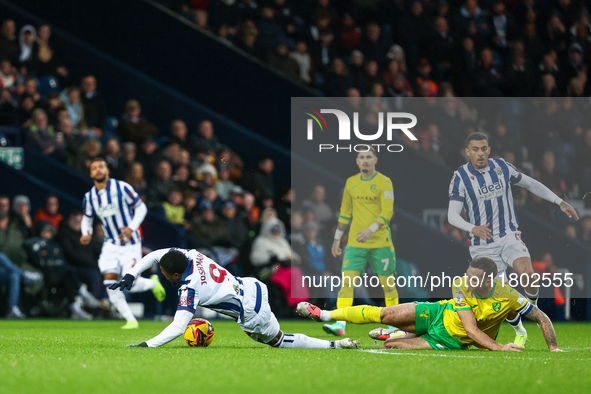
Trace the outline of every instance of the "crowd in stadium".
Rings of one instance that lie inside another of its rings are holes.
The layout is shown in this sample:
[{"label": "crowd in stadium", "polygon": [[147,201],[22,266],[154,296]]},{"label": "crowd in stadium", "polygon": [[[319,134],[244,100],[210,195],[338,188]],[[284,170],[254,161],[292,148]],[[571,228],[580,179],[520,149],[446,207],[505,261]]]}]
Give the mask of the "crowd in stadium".
[{"label": "crowd in stadium", "polygon": [[[556,99],[561,96],[588,97],[587,61],[591,59],[591,27],[586,6],[572,0],[561,0],[557,3],[468,0],[462,4],[449,1],[372,1],[364,2],[319,0],[315,1],[189,0],[176,2],[173,7],[195,23],[293,79],[330,96],[370,97],[367,113],[389,110],[383,97],[534,96],[546,98],[546,124],[557,124],[553,130],[533,136],[501,123],[483,126],[475,119],[463,118],[459,107],[441,111],[450,127],[416,130],[419,142],[410,146],[451,167],[462,164],[461,143],[467,134],[487,127],[493,151],[533,175],[560,196],[583,198],[581,191],[591,190],[591,130],[582,129],[589,119],[588,102]],[[25,144],[87,175],[92,158],[104,157],[114,178],[127,181],[141,195],[151,212],[180,227],[216,255],[219,263],[238,275],[252,273],[284,293],[283,305],[293,307],[285,278],[293,274],[290,258],[299,260],[298,275],[337,275],[341,264],[331,256],[328,246],[334,232],[338,202],[329,206],[323,185],[299,192],[306,198],[296,203],[294,190],[275,190],[272,159],[263,156],[250,168],[216,132],[214,124],[205,118],[193,130],[181,119],[172,120],[169,130],[158,130],[137,100],[128,100],[117,122],[110,120],[100,83],[92,74],[74,82],[68,76],[67,59],[61,59],[51,44],[51,26],[16,26],[12,20],[3,21],[0,40],[0,111],[2,124],[22,127]],[[24,283],[24,296],[47,300],[51,298],[51,289],[62,285],[73,318],[91,318],[81,305],[98,310],[107,303],[96,261],[100,248],[100,228],[95,229],[95,241],[84,248],[77,241],[81,212],[73,211],[64,219],[59,213],[57,196],[49,196],[45,207],[32,207],[25,195],[11,200],[0,196],[0,273],[10,285],[7,315],[16,318],[25,317],[17,307],[20,282]],[[520,190],[516,203],[551,221],[557,220],[546,203]],[[569,235],[591,245],[591,216],[578,223],[560,222]],[[457,229],[445,228],[454,238],[466,239]],[[39,314],[59,313],[47,308]],[[565,126],[560,120],[571,119]]]}]

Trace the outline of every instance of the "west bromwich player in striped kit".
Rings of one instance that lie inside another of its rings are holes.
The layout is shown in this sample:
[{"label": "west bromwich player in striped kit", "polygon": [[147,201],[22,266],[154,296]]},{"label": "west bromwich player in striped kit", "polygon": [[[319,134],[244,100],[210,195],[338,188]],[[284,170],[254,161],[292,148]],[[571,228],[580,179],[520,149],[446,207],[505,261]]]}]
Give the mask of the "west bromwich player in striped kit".
[{"label": "west bromwich player in striped kit", "polygon": [[[127,271],[142,258],[142,242],[138,229],[147,214],[147,208],[133,188],[128,183],[109,178],[109,170],[103,158],[96,158],[90,164],[90,175],[96,185],[85,195],[83,201],[83,211],[84,215],[81,224],[81,242],[84,246],[90,242],[94,216],[98,217],[101,221],[105,235],[105,239],[98,262],[99,269],[104,276],[104,283],[107,287],[115,283],[123,272]],[[107,289],[108,296],[110,301],[127,322],[122,328],[127,329],[138,328],[138,323],[126,301],[124,294]],[[159,301],[163,301],[165,297],[165,292],[156,275],[152,275],[150,279],[140,278],[130,292],[139,292],[151,290]]]},{"label": "west bromwich player in striped kit", "polygon": [[[510,185],[516,185],[527,189],[532,193],[546,200],[559,205],[562,211],[578,220],[576,211],[544,185],[530,177],[521,173],[514,166],[502,159],[489,159],[490,149],[487,137],[482,133],[473,133],[467,138],[465,151],[471,160],[455,172],[450,183],[448,217],[449,223],[462,230],[470,233],[470,252],[472,259],[479,257],[488,257],[496,263],[498,268],[497,278],[503,277],[508,266],[513,267],[519,276],[523,274],[529,276],[528,286],[524,287],[526,297],[535,305],[539,294],[539,287],[531,286],[534,282],[532,263],[527,247],[521,239],[521,233],[518,229],[519,223],[515,211]],[[523,346],[527,340],[527,333],[523,327],[519,314],[511,314],[507,319],[517,332],[515,343]],[[461,217],[462,207],[466,212],[468,222]]]},{"label": "west bromwich player in striped kit", "polygon": [[243,278],[235,277],[211,259],[195,250],[188,250],[176,248],[168,248],[155,251],[147,255],[124,276],[122,280],[111,286],[111,290],[130,288],[142,272],[159,263],[161,272],[172,285],[180,285],[179,294],[179,303],[172,323],[155,337],[132,347],[159,347],[173,340],[183,334],[187,325],[193,317],[198,305],[232,317],[251,339],[279,348],[317,348],[321,349],[358,348],[359,343],[348,338],[332,341],[317,339],[301,334],[284,334],[281,330],[278,322],[269,305],[267,288],[265,284],[254,278],[245,277]]}]

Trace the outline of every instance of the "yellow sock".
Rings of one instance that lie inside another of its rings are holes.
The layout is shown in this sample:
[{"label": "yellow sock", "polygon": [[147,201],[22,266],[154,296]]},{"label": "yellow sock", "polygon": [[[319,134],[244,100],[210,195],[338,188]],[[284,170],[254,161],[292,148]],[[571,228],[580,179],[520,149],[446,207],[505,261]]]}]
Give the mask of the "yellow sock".
[{"label": "yellow sock", "polygon": [[335,310],[330,312],[331,320],[343,320],[349,322],[358,324],[381,323],[381,312],[383,308],[365,305],[360,305],[362,306],[347,307]]},{"label": "yellow sock", "polygon": [[337,303],[337,309],[341,309],[343,308],[352,306],[353,304],[354,288],[352,284],[355,277],[359,276],[360,272],[358,271],[343,271],[343,283],[341,284],[341,288],[338,294]]},{"label": "yellow sock", "polygon": [[[390,306],[399,304],[399,297],[397,289],[395,285],[394,275],[386,276],[381,276],[380,274],[379,279],[381,284],[384,291],[385,301],[385,306]],[[392,278],[389,281],[388,285],[388,278]]]}]

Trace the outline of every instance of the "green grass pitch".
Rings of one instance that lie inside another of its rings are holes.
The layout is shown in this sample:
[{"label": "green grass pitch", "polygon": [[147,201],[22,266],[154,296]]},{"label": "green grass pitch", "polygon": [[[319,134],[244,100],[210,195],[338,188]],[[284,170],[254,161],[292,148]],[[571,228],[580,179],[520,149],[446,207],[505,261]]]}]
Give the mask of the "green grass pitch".
[{"label": "green grass pitch", "polygon": [[[158,349],[125,347],[148,339],[159,333],[168,323],[141,321],[139,330],[121,331],[121,321],[80,322],[48,320],[0,321],[0,393],[61,393],[161,393],[166,394],[189,393],[209,394],[218,393],[432,393],[587,393],[591,392],[591,323],[568,323],[556,324],[559,346],[568,353],[549,353],[539,330],[534,324],[525,325],[530,335],[527,350],[519,353],[472,351],[384,351],[367,336],[367,331],[377,325],[347,325],[347,335],[362,342],[362,350],[332,350],[276,349],[251,341],[233,321],[212,321],[217,334],[210,348],[189,348],[181,337]],[[330,339],[322,330],[320,324],[302,320],[281,322],[283,332],[304,334]],[[504,343],[511,341],[514,333],[509,325],[504,324],[498,340]]]}]

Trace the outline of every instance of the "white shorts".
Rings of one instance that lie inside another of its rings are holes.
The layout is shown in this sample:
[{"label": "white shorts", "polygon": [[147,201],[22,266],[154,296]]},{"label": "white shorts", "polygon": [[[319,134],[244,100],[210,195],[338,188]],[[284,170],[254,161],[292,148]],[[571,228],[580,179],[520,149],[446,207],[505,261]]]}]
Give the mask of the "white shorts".
[{"label": "white shorts", "polygon": [[132,267],[140,261],[142,257],[142,247],[141,243],[120,245],[116,245],[110,242],[104,242],[98,262],[99,269],[101,273],[115,273],[121,276],[121,275],[130,271]]},{"label": "white shorts", "polygon": [[502,277],[509,266],[513,267],[513,264],[516,259],[523,257],[531,258],[528,249],[525,244],[521,239],[521,232],[513,232],[509,231],[506,236],[495,242],[488,244],[485,243],[480,245],[472,246],[469,248],[472,259],[479,257],[487,257],[491,259],[496,263],[498,270],[497,279]]},{"label": "white shorts", "polygon": [[254,340],[264,343],[268,343],[276,337],[280,331],[280,327],[278,322],[270,307],[268,300],[268,290],[265,284],[254,278],[240,278],[244,286],[244,296],[243,300],[244,318],[243,322],[238,325]]}]

